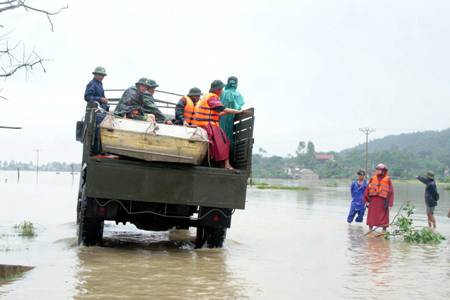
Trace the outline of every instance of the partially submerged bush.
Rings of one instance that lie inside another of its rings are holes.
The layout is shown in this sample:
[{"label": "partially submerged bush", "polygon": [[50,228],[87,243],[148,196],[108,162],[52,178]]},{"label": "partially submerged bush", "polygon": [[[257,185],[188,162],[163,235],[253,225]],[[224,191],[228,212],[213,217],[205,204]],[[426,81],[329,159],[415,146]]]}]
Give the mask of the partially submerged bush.
[{"label": "partially submerged bush", "polygon": [[[396,216],[394,218],[393,223],[391,223],[392,229],[389,229],[385,234],[385,238],[388,239],[392,237],[397,238],[402,238],[404,241],[414,243],[433,243],[437,244],[441,242],[446,239],[443,235],[436,231],[426,227],[422,227],[419,229],[415,229],[419,227],[412,227],[413,221],[411,216],[414,212],[415,206],[410,203],[411,202],[406,202],[400,209]],[[401,211],[405,214],[400,214]]]},{"label": "partially submerged bush", "polygon": [[17,231],[18,231],[20,236],[33,237],[36,235],[35,228],[32,222],[28,221],[23,221],[22,223],[14,225],[13,228]]}]

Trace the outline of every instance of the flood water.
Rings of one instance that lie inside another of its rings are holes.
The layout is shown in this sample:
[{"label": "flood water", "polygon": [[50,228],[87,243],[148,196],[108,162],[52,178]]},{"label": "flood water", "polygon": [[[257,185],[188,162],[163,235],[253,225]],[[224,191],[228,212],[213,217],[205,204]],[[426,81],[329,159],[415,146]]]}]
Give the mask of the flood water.
[{"label": "flood water", "polygon": [[[346,219],[350,203],[349,182],[339,181],[335,187],[330,181],[309,182],[265,180],[269,183],[309,186],[309,191],[274,191],[248,188],[246,210],[235,212],[224,249],[193,249],[194,231],[149,232],[137,230],[133,225],[105,224],[104,247],[77,247],[75,212],[78,178],[67,173],[41,172],[37,181],[35,172],[22,172],[19,182],[16,172],[0,171],[0,264],[16,264],[36,267],[8,284],[0,284],[0,299],[111,299],[118,298],[141,299],[337,299],[450,299],[450,219],[445,216],[450,207],[450,193],[441,189],[446,185],[438,183],[441,198],[436,209],[437,230],[448,239],[439,245],[419,245],[364,236],[368,226],[357,224],[347,225]],[[391,220],[401,203],[409,199],[415,203],[414,225],[427,226],[423,199],[424,184],[395,183],[396,194],[395,205],[391,212]],[[37,227],[37,236],[33,238],[19,237],[12,226],[25,220],[30,221]]]}]

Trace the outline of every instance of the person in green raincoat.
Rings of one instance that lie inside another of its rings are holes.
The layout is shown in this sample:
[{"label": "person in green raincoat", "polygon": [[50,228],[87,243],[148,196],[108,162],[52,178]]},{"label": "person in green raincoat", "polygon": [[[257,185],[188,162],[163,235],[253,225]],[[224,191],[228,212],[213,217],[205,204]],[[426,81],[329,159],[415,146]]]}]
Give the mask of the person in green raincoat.
[{"label": "person in green raincoat", "polygon": [[[241,108],[245,103],[243,98],[239,91],[237,91],[238,79],[234,76],[229,76],[227,83],[220,99],[225,108],[229,108],[237,110],[241,110]],[[234,119],[235,115],[231,114],[221,116],[220,121],[220,128],[223,130],[230,141],[231,148],[233,148],[234,140],[233,131]]]}]

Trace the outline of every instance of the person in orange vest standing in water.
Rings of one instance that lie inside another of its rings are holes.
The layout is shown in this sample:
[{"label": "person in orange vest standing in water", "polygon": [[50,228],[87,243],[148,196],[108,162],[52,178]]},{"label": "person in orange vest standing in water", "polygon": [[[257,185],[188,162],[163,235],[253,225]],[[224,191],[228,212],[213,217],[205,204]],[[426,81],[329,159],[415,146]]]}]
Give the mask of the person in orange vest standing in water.
[{"label": "person in orange vest standing in water", "polygon": [[193,87],[186,96],[184,96],[180,99],[175,108],[175,114],[176,120],[174,124],[187,126],[192,125],[192,120],[194,113],[195,107],[200,98],[202,94],[201,90],[197,87]]},{"label": "person in orange vest standing in water", "polygon": [[389,224],[389,211],[393,205],[394,197],[394,189],[390,178],[388,175],[388,168],[386,165],[379,163],[376,167],[375,175],[370,180],[368,186],[364,194],[363,201],[368,208],[367,225],[369,226],[369,230],[373,230],[373,226],[381,227],[384,234]]},{"label": "person in orange vest standing in water", "polygon": [[224,168],[232,170],[233,168],[230,164],[229,159],[230,143],[225,133],[220,127],[220,116],[231,114],[238,114],[242,113],[242,110],[237,110],[229,108],[225,108],[220,99],[225,84],[220,80],[215,80],[211,83],[211,87],[208,94],[207,94],[195,105],[194,116],[191,123],[201,127],[207,131],[210,144],[210,156],[212,160],[218,162]]}]

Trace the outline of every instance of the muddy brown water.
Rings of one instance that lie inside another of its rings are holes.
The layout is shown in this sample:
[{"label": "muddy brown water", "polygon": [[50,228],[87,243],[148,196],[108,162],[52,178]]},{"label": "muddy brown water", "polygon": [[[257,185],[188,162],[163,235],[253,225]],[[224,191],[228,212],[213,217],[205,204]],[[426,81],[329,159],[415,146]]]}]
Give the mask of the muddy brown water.
[{"label": "muddy brown water", "polygon": [[[178,299],[182,298],[203,299],[393,299],[450,299],[450,219],[446,217],[450,202],[449,192],[442,190],[443,184],[439,184],[440,200],[436,212],[438,230],[448,239],[439,245],[418,245],[363,236],[368,226],[357,224],[347,225],[346,218],[349,207],[349,182],[339,181],[336,188],[328,181],[310,182],[265,180],[269,183],[310,186],[310,191],[274,191],[249,188],[246,210],[236,212],[223,249],[193,249],[194,231],[149,232],[137,230],[133,225],[117,225],[107,222],[105,229],[104,247],[77,247],[76,242],[75,209],[78,180],[67,173],[40,172],[38,182],[34,172],[22,172],[19,183],[15,172],[0,171],[0,264],[32,265],[36,268],[0,287],[0,299],[111,299],[118,298],[141,299]],[[426,225],[425,208],[423,202],[424,185],[419,184],[396,183],[395,213],[402,201],[411,200],[416,204],[415,225]],[[25,220],[33,222],[37,229],[37,235],[32,238],[20,237],[11,227]]]}]

